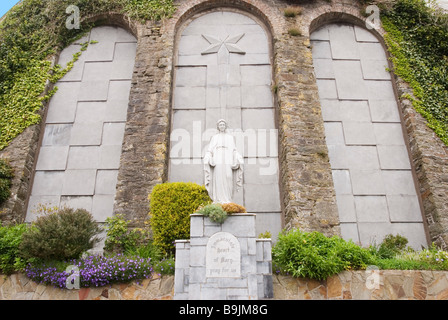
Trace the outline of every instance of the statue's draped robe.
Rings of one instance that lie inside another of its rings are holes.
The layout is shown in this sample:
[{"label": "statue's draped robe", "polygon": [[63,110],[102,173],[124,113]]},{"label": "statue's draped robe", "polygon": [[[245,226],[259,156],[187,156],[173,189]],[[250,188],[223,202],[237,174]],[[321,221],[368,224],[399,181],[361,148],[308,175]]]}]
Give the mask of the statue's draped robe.
[{"label": "statue's draped robe", "polygon": [[218,133],[212,137],[207,151],[204,158],[205,185],[213,202],[220,203],[228,203],[232,202],[234,187],[238,191],[242,184],[243,166],[244,162],[242,156],[238,153],[233,136],[226,133]]}]

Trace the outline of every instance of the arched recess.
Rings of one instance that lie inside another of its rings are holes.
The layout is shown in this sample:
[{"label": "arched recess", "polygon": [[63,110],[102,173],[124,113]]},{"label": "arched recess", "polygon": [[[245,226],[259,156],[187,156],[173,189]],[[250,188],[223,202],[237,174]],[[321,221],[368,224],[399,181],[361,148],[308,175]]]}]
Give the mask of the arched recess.
[{"label": "arched recess", "polygon": [[428,244],[426,227],[423,217],[418,186],[408,148],[408,142],[403,129],[401,115],[399,110],[385,49],[376,31],[370,32],[354,17],[341,20],[341,15],[321,17],[312,22],[310,38],[313,52],[313,60],[325,127],[326,137],[336,194],[342,236],[364,245],[380,243],[386,234],[400,234],[408,238],[410,245],[417,249]]},{"label": "arched recess", "polygon": [[64,67],[81,48],[82,43],[94,41],[80,57],[71,70],[56,85],[59,89],[49,102],[43,122],[38,154],[36,158],[31,193],[29,199],[26,220],[33,221],[39,212],[39,206],[51,206],[81,208],[88,210],[97,222],[104,222],[106,218],[112,216],[121,151],[125,128],[131,83],[135,61],[137,41],[133,34],[123,28],[112,25],[102,25],[93,28],[86,36],[70,45],[60,53],[58,63]]},{"label": "arched recess", "polygon": [[272,90],[272,43],[270,30],[262,20],[234,6],[228,7],[215,7],[199,11],[191,9],[194,15],[179,20],[183,22],[177,27],[174,61],[169,168],[168,181],[190,181],[203,185],[205,180],[203,162],[205,151],[211,137],[216,131],[216,121],[222,118],[226,119],[229,125],[229,132],[234,135],[239,153],[244,156],[243,188],[234,194],[233,202],[244,205],[248,212],[257,213],[257,232],[269,231],[275,236],[282,229],[282,218],[280,200],[278,158],[278,141],[275,100]]}]

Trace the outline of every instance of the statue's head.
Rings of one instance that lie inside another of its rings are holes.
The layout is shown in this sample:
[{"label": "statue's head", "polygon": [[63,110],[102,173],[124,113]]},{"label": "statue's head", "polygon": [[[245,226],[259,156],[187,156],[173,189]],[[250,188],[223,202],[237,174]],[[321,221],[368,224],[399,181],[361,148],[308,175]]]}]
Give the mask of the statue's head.
[{"label": "statue's head", "polygon": [[221,119],[217,121],[217,129],[221,132],[225,132],[225,131],[227,128],[227,122],[223,119]]}]

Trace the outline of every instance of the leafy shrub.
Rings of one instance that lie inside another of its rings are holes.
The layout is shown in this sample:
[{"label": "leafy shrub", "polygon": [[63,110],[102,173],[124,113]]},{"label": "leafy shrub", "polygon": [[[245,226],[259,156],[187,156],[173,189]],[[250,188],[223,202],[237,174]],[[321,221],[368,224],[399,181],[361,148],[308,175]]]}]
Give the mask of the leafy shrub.
[{"label": "leafy shrub", "polygon": [[322,280],[332,275],[348,269],[364,269],[374,261],[372,256],[368,250],[360,247],[350,241],[346,241],[337,236],[327,237],[321,233],[317,232],[303,232],[297,229],[288,232],[279,234],[277,242],[272,251],[274,265],[278,268],[280,272],[286,273],[296,277],[304,277],[313,279]]},{"label": "leafy shrub", "polygon": [[194,213],[201,206],[212,202],[205,187],[194,183],[174,182],[156,185],[150,195],[150,221],[153,233],[154,244],[165,254],[174,252],[174,241],[178,239],[190,239],[190,214]]},{"label": "leafy shrub", "polygon": [[110,253],[126,253],[135,250],[136,247],[147,240],[150,235],[142,229],[130,229],[129,226],[130,221],[124,220],[124,216],[122,214],[118,214],[111,217],[106,218],[105,225],[106,232],[106,236],[104,250]]},{"label": "leafy shrub", "polygon": [[372,253],[373,253],[382,259],[389,259],[393,258],[397,255],[405,250],[408,242],[407,238],[404,237],[398,234],[397,235],[387,234],[380,245],[377,249],[372,246],[370,249]]},{"label": "leafy shrub", "polygon": [[61,261],[69,259],[76,259],[84,252],[93,248],[95,244],[99,241],[98,235],[101,231],[101,229],[94,220],[91,214],[83,209],[62,208],[47,215],[39,217],[23,235],[22,242],[20,246],[21,255],[25,258],[36,258],[44,260],[57,260]]},{"label": "leafy shrub", "polygon": [[13,170],[12,168],[6,160],[2,159],[0,159],[0,205],[6,201],[10,196],[11,179],[13,178]]},{"label": "leafy shrub", "polygon": [[245,208],[245,207],[242,206],[235,203],[223,203],[225,204],[220,204],[224,211],[228,213],[228,214],[237,213],[245,213],[247,212]]},{"label": "leafy shrub", "polygon": [[19,224],[11,226],[0,227],[0,272],[8,274],[12,273],[16,271],[20,271],[25,265],[25,261],[20,257],[19,252],[19,247],[22,240],[22,235],[27,229],[26,224]]},{"label": "leafy shrub", "polygon": [[208,204],[197,211],[197,213],[202,214],[208,217],[212,221],[218,223],[223,223],[227,218],[227,213],[220,204]]}]

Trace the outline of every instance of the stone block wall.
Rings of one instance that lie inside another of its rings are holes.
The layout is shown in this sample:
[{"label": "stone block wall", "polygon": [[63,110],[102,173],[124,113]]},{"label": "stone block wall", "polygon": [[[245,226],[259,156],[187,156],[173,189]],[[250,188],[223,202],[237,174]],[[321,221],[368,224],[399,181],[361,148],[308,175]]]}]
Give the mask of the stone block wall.
[{"label": "stone block wall", "polygon": [[[279,275],[273,275],[273,300],[448,300],[448,272],[444,271],[380,270],[377,274],[367,271],[346,271],[322,281]],[[31,281],[23,274],[17,274],[6,276],[0,274],[0,300],[172,300],[174,296],[175,285],[174,276],[156,276],[138,283],[134,282],[127,284],[115,284],[111,286],[73,290],[62,289],[37,284]]]},{"label": "stone block wall", "polygon": [[[206,300],[247,299],[272,298],[272,276],[271,239],[256,239],[255,226],[256,214],[232,214],[222,224],[212,222],[208,217],[195,213],[191,218],[191,227],[190,240],[176,240],[175,289],[174,299]],[[230,242],[231,246],[225,245],[223,250],[219,245],[220,241]],[[223,263],[221,259],[232,259],[231,263]],[[217,251],[213,251],[216,243]],[[219,250],[226,251],[221,254]]]}]

